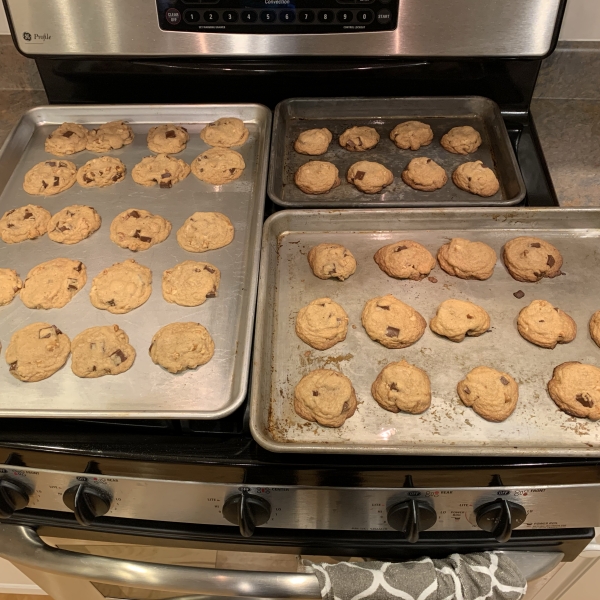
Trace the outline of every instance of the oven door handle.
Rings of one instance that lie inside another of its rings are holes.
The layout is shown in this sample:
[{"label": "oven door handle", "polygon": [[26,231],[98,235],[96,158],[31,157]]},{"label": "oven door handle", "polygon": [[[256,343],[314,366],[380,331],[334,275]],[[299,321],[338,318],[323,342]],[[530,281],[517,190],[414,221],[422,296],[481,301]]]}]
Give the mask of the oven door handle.
[{"label": "oven door handle", "polygon": [[[226,570],[166,565],[103,557],[58,549],[45,543],[33,528],[2,523],[0,527],[0,556],[12,562],[43,571],[89,580],[101,583],[188,594],[199,594],[206,596],[266,598],[275,599],[292,598],[297,600],[321,598],[318,581],[315,574],[280,573]],[[559,552],[552,553],[532,552],[506,552],[528,580],[533,580],[547,573],[560,563],[564,555]]]}]

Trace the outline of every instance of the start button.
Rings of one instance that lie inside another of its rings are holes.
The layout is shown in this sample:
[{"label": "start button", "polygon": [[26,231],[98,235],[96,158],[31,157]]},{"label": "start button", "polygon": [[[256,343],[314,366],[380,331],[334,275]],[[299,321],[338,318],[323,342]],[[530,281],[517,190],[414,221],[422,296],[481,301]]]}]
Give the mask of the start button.
[{"label": "start button", "polygon": [[386,24],[390,22],[392,17],[391,11],[387,9],[381,9],[377,11],[377,22],[381,24]]}]

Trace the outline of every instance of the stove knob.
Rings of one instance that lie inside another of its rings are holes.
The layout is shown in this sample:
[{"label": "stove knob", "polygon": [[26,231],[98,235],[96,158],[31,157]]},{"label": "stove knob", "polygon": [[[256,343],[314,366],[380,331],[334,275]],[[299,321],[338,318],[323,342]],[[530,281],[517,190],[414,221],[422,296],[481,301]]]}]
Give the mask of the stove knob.
[{"label": "stove knob", "polygon": [[97,487],[84,483],[80,483],[69,488],[64,492],[63,499],[66,506],[73,511],[77,520],[81,525],[88,526],[92,524],[96,519],[105,515],[110,509],[111,503],[111,499],[108,493]]},{"label": "stove knob", "polygon": [[503,543],[507,542],[511,536],[512,530],[522,524],[526,518],[526,511],[522,506],[504,499],[499,499],[483,505],[475,510],[477,525],[484,531],[491,532],[497,541]]},{"label": "stove knob", "polygon": [[437,519],[437,515],[434,509],[430,505],[425,502],[413,499],[410,499],[394,505],[389,508],[387,516],[388,524],[393,528],[405,534],[407,539],[411,543],[416,543],[419,538],[419,532],[429,529],[434,525]]},{"label": "stove knob", "polygon": [[2,479],[0,482],[0,518],[8,518],[12,516],[14,512],[26,508],[29,502],[29,490],[20,483],[7,479]]},{"label": "stove knob", "polygon": [[239,525],[241,535],[245,537],[252,537],[256,527],[267,523],[271,515],[271,508],[270,503],[261,497],[249,494],[245,491],[240,494],[237,494],[226,499],[222,509],[222,513],[225,519],[233,524]]}]

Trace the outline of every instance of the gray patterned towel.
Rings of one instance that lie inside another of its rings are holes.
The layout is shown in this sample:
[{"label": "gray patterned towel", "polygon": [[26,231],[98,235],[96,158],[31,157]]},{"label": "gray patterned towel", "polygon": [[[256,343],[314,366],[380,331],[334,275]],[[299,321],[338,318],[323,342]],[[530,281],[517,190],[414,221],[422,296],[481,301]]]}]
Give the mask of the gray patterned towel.
[{"label": "gray patterned towel", "polygon": [[454,554],[445,559],[435,559],[425,558],[415,561],[396,563],[373,562],[353,563],[344,562],[334,565],[302,561],[306,571],[315,573],[319,581],[322,599],[328,600],[520,600],[527,591],[527,582],[514,563],[502,553],[485,552],[464,555]]}]

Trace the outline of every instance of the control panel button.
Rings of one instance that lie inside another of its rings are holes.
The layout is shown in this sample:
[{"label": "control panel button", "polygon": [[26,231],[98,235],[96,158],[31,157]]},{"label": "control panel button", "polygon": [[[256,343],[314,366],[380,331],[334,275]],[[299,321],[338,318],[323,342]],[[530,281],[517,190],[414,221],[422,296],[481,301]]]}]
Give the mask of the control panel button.
[{"label": "control panel button", "polygon": [[277,18],[276,12],[271,10],[265,10],[260,13],[260,18],[263,23],[272,23],[276,21],[276,16]]},{"label": "control panel button", "polygon": [[362,10],[358,12],[357,11],[356,17],[357,21],[364,24],[369,23],[373,20],[373,11],[369,10]]},{"label": "control panel button", "polygon": [[427,503],[413,498],[396,504],[390,507],[387,514],[388,523],[392,528],[405,534],[406,538],[409,543],[416,543],[419,538],[419,533],[430,528],[436,523],[437,515],[433,507]]},{"label": "control panel button", "polygon": [[201,18],[200,12],[196,10],[188,10],[184,12],[184,21],[187,23],[194,24],[200,22]]},{"label": "control panel button", "polygon": [[475,510],[476,514],[477,525],[483,530],[491,533],[498,542],[505,543],[510,539],[513,529],[519,526],[526,520],[527,514],[524,508],[518,504],[503,499],[499,499],[483,505]]},{"label": "control panel button", "polygon": [[223,12],[222,15],[223,20],[228,23],[234,23],[238,21],[238,14],[237,12],[232,10],[228,10]]},{"label": "control panel button", "polygon": [[388,9],[380,9],[377,13],[377,22],[381,24],[386,24],[390,22],[392,17],[391,11]]},{"label": "control panel button", "polygon": [[284,23],[293,23],[295,20],[296,16],[294,11],[290,10],[284,10],[279,12],[279,20]]},{"label": "control panel button", "polygon": [[181,19],[181,14],[179,10],[174,8],[166,9],[165,16],[168,23],[172,25],[176,25],[180,23]]},{"label": "control panel button", "polygon": [[19,482],[13,481],[5,478],[0,481],[0,518],[8,518],[12,516],[14,512],[26,508],[29,502],[29,490]]},{"label": "control panel button", "polygon": [[352,11],[348,10],[341,10],[337,12],[337,20],[341,23],[348,23],[352,21],[354,16]]},{"label": "control panel button", "polygon": [[356,0],[356,4],[369,4],[374,2],[374,0]]},{"label": "control panel button", "polygon": [[110,509],[111,503],[111,499],[107,492],[95,486],[85,483],[81,483],[68,488],[63,495],[63,501],[66,506],[73,511],[77,520],[81,525],[88,526],[92,524],[96,519],[105,515]]},{"label": "control panel button", "polygon": [[204,12],[204,19],[206,22],[213,23],[218,21],[219,20],[219,16],[218,12],[213,10],[209,10]]},{"label": "control panel button", "polygon": [[310,23],[314,22],[315,18],[315,15],[314,11],[310,10],[301,10],[298,14],[299,22],[304,23]]},{"label": "control panel button", "polygon": [[252,10],[248,11],[243,11],[241,15],[241,20],[244,22],[249,23],[255,23],[258,17],[256,11],[250,11]]},{"label": "control panel button", "polygon": [[334,15],[333,11],[329,10],[321,10],[318,14],[318,18],[319,22],[324,23],[333,23],[334,19]]},{"label": "control panel button", "polygon": [[228,521],[233,524],[239,525],[241,535],[245,537],[252,537],[256,527],[267,523],[271,515],[271,506],[269,502],[262,497],[250,494],[245,490],[241,494],[237,494],[226,499],[223,505],[222,510],[223,517]]}]

